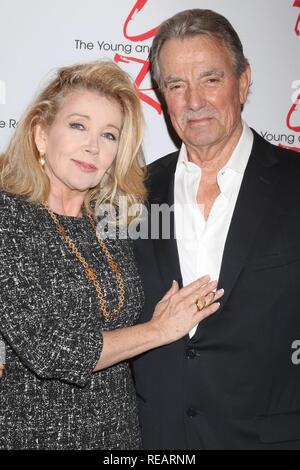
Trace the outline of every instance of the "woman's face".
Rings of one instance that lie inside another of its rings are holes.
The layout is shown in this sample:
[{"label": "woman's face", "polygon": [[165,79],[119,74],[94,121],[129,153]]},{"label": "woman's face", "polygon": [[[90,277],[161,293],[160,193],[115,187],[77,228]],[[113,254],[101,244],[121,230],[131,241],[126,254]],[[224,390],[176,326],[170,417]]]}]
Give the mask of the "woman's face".
[{"label": "woman's face", "polygon": [[49,178],[51,187],[55,187],[57,190],[86,193],[89,189],[98,185],[107,169],[109,169],[117,155],[121,130],[123,122],[122,112],[118,103],[95,92],[83,90],[77,90],[69,93],[66,97],[51,126],[45,129],[40,125],[36,126],[35,139],[38,150],[45,150],[45,171]]}]

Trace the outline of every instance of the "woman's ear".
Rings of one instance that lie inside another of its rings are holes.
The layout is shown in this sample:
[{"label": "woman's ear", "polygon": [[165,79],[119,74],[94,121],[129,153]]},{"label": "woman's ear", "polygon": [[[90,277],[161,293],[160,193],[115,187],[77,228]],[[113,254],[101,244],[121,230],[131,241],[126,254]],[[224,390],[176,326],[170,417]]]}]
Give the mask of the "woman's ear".
[{"label": "woman's ear", "polygon": [[34,138],[36,146],[39,152],[41,151],[46,153],[47,141],[47,134],[44,126],[40,123],[37,123],[34,129]]}]

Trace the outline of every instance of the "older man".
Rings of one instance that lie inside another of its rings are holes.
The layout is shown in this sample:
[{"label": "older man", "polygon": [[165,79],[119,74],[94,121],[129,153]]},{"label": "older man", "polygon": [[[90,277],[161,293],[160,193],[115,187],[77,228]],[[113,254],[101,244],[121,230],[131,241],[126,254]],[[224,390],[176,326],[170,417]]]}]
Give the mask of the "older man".
[{"label": "older man", "polygon": [[299,302],[300,280],[300,159],[298,154],[275,147],[265,141],[242,120],[241,112],[246,101],[251,79],[250,67],[237,34],[226,18],[212,11],[195,9],[179,13],[162,24],[153,42],[151,59],[154,77],[163,95],[173,127],[182,141],[181,150],[156,161],[149,166],[149,204],[174,204],[175,210],[171,222],[171,238],[166,238],[160,229],[158,239],[137,240],[135,248],[146,293],[146,307],[141,322],[146,321],[153,312],[153,307],[175,278],[184,286],[204,273],[220,280],[218,284],[226,290],[219,312],[203,322],[185,338],[167,346],[145,353],[135,361],[134,366],[144,444],[144,449],[300,449],[300,364],[293,359],[296,345],[300,343],[300,309]]}]

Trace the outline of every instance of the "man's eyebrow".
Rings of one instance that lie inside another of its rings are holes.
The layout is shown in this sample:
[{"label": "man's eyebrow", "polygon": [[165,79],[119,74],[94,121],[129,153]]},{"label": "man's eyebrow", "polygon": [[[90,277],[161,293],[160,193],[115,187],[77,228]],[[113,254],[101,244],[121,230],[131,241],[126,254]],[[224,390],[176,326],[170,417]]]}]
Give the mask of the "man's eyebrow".
[{"label": "man's eyebrow", "polygon": [[186,81],[182,78],[175,76],[167,76],[163,81],[164,85],[166,85],[179,82],[183,82]]},{"label": "man's eyebrow", "polygon": [[[199,74],[199,78],[203,78],[214,75],[223,78],[225,74],[224,71],[223,71],[219,69],[213,68],[208,70],[204,71]],[[178,76],[174,76],[170,75],[171,76],[167,76],[163,81],[165,87],[166,86],[170,84],[181,82],[185,82],[185,79]]]},{"label": "man's eyebrow", "polygon": [[199,76],[200,78],[204,78],[208,76],[216,75],[220,77],[221,78],[223,78],[225,74],[223,70],[213,68],[202,72],[201,72]]}]

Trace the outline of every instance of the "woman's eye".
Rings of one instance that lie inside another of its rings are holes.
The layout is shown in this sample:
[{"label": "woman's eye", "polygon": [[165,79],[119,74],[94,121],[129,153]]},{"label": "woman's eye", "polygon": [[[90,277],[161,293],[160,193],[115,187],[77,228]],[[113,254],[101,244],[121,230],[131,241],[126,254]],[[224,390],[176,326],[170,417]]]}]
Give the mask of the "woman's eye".
[{"label": "woman's eye", "polygon": [[85,129],[83,125],[81,123],[73,122],[75,123],[70,123],[70,127],[73,129],[83,130]]},{"label": "woman's eye", "polygon": [[109,140],[116,141],[117,139],[117,137],[113,134],[109,132],[107,132],[103,134],[103,138],[104,137]]}]

